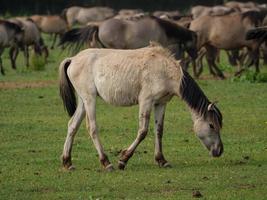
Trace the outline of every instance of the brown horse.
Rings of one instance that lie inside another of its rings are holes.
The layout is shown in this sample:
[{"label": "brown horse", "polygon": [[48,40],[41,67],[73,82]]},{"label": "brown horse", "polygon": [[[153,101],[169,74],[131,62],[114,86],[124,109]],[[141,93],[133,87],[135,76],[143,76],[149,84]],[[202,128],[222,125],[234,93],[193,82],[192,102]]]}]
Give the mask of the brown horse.
[{"label": "brown horse", "polygon": [[88,8],[84,7],[73,6],[65,9],[62,11],[62,15],[66,20],[69,26],[70,27],[71,27],[76,23],[83,25],[86,25],[88,22],[93,21],[102,21],[112,17],[115,16],[116,12],[112,8],[106,7],[92,7]]},{"label": "brown horse", "polygon": [[[196,19],[191,22],[190,29],[196,32],[198,36],[198,50],[205,46],[208,64],[211,70],[214,69],[215,71],[210,72],[224,79],[224,76],[220,69],[217,66],[215,62],[218,53],[218,49],[231,50],[239,49],[245,47],[247,47],[251,59],[247,66],[254,64],[258,73],[259,69],[259,47],[261,42],[257,40],[246,40],[246,32],[260,24],[262,19],[261,20],[259,16],[259,12],[252,11],[244,13],[233,13],[228,15],[222,16],[203,16]],[[195,76],[198,77],[202,70],[202,67],[198,72],[195,69]],[[237,74],[238,74],[245,69],[240,69]]]},{"label": "brown horse", "polygon": [[[210,102],[203,92],[189,74],[183,70],[179,62],[165,49],[159,46],[152,46],[134,50],[96,49],[88,49],[81,52],[74,57],[65,59],[61,64],[59,69],[60,81],[60,93],[64,104],[71,118],[68,124],[68,131],[63,150],[63,166],[67,169],[72,169],[71,153],[74,137],[81,123],[85,116],[89,133],[99,156],[99,160],[104,168],[109,171],[113,169],[113,167],[104,151],[98,135],[96,119],[96,104],[97,96],[101,97],[107,103],[118,106],[130,106],[139,104],[139,127],[136,139],[129,147],[122,152],[118,164],[119,169],[124,169],[128,161],[132,156],[137,147],[146,136],[148,132],[150,115],[153,108],[155,112],[155,160],[160,167],[165,167],[170,166],[163,154],[162,140],[165,109],[167,104],[173,96],[177,96],[186,102],[192,114],[196,134],[203,144],[210,152],[211,156],[218,157],[223,153],[223,144],[220,137],[220,131],[222,127],[222,116],[218,108]],[[76,94],[78,98],[78,104],[76,107]]]},{"label": "brown horse", "polygon": [[197,5],[191,8],[191,14],[193,17],[193,19],[195,19],[199,17],[207,15],[216,16],[225,15],[234,12],[235,10],[231,8],[224,6],[219,5],[217,6],[213,6],[213,7]]},{"label": "brown horse", "polygon": [[68,30],[68,26],[66,21],[65,20],[62,16],[54,15],[34,15],[30,17],[36,24],[41,32],[45,33],[50,34],[53,36],[53,41],[51,45],[51,49],[55,48],[54,47],[54,45],[58,36],[60,37],[61,36]]},{"label": "brown horse", "polygon": [[[70,43],[70,44],[75,43],[79,45],[87,43],[87,44],[91,43],[91,46],[96,47],[100,47],[120,49],[135,49],[143,47],[148,46],[150,41],[155,41],[166,47],[171,46],[170,48],[173,48],[177,58],[181,57],[181,53],[184,48],[191,57],[196,57],[197,53],[196,48],[196,41],[197,37],[194,32],[173,23],[168,20],[161,19],[153,16],[145,16],[138,19],[134,20],[110,19],[102,23],[98,26],[88,26],[84,28],[76,29],[71,30],[65,33],[62,39],[60,44],[62,45]],[[178,49],[180,51],[175,51]]]},{"label": "brown horse", "polygon": [[[23,37],[24,37],[24,32],[22,28],[16,24],[5,20],[0,20],[0,71],[3,76],[5,74],[2,62],[1,56],[5,48],[9,47],[14,48],[16,48],[18,45],[21,46],[21,42]],[[14,68],[15,70],[16,67],[11,58],[12,68]]]}]

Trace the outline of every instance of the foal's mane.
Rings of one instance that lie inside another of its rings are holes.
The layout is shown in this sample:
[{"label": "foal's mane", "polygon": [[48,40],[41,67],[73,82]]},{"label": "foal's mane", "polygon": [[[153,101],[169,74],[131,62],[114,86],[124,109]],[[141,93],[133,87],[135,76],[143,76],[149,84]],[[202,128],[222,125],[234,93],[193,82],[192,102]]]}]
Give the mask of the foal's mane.
[{"label": "foal's mane", "polygon": [[156,21],[165,32],[168,37],[177,38],[178,38],[183,41],[193,40],[192,39],[192,33],[194,33],[194,32],[183,27],[179,26],[176,24],[168,20],[165,20],[154,16],[150,16],[152,19]]},{"label": "foal's mane", "polygon": [[183,70],[183,74],[182,81],[180,87],[180,93],[181,97],[188,105],[192,110],[196,111],[199,115],[204,117],[205,119],[208,118],[211,120],[216,130],[220,130],[222,127],[222,115],[218,108],[214,105],[212,109],[210,111],[208,108],[211,103],[205,95],[198,85],[194,80],[189,74],[189,73]]}]

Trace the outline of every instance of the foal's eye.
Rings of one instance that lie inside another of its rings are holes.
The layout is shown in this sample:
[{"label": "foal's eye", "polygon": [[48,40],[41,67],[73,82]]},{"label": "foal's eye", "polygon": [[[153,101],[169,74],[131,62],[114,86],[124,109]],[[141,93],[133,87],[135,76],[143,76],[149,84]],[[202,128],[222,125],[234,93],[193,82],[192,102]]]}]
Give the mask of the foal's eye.
[{"label": "foal's eye", "polygon": [[214,129],[214,126],[211,124],[209,124],[210,128],[213,129]]}]

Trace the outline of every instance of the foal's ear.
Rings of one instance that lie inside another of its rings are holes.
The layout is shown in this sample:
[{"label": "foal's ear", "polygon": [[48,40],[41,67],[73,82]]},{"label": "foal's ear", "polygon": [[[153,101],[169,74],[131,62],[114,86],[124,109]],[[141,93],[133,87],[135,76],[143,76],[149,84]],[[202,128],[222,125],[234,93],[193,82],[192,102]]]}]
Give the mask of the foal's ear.
[{"label": "foal's ear", "polygon": [[215,107],[214,107],[216,103],[217,105],[218,101],[217,101],[210,103],[208,106],[208,111],[216,110],[215,109]]}]

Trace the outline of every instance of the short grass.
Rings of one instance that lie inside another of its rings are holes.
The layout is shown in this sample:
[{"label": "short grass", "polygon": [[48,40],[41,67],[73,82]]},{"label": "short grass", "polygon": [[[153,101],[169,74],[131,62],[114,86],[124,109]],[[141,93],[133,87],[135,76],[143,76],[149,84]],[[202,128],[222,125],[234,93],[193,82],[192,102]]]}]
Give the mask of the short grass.
[{"label": "short grass", "polygon": [[[261,83],[233,82],[229,79],[224,81],[210,79],[197,81],[210,99],[219,101],[218,105],[224,115],[224,126],[222,132],[222,138],[225,147],[225,151],[222,157],[217,159],[211,158],[192,132],[192,126],[191,117],[184,103],[175,97],[167,106],[164,137],[164,150],[166,157],[173,167],[169,169],[161,169],[154,163],[153,154],[154,135],[152,123],[147,137],[138,148],[136,153],[129,162],[125,171],[117,170],[111,173],[106,173],[101,169],[95,149],[83,123],[76,137],[73,149],[73,162],[77,169],[71,173],[62,170],[60,157],[66,134],[68,118],[58,94],[58,86],[54,84],[40,88],[0,89],[0,199],[192,199],[192,191],[199,190],[205,199],[267,199],[267,191],[267,84]],[[113,164],[117,163],[119,151],[127,147],[135,139],[137,128],[137,120],[138,107],[118,108],[106,104],[98,98],[97,109],[97,116],[101,140],[108,155]],[[0,76],[0,82],[7,81],[16,83],[57,80],[57,72],[58,64],[67,54],[54,49],[50,54],[49,61],[45,71],[32,71],[23,66],[24,61],[21,55],[18,60],[18,71],[10,70],[10,64],[5,53],[4,58],[6,77]],[[262,71],[267,71],[265,65]],[[205,75],[209,77],[206,71]]]}]

